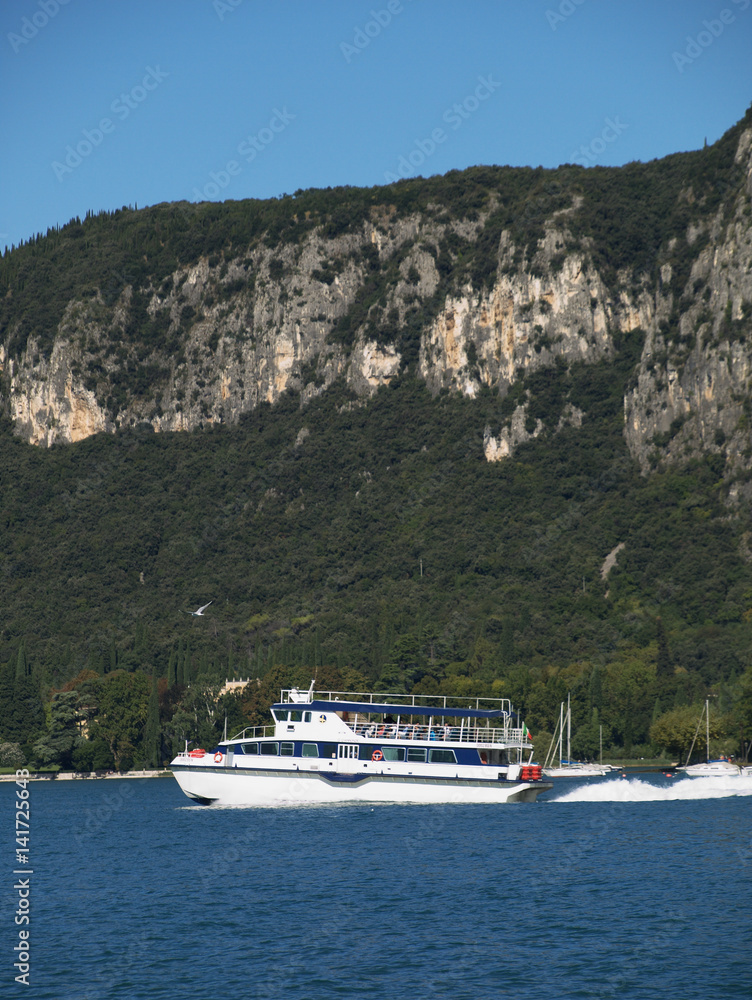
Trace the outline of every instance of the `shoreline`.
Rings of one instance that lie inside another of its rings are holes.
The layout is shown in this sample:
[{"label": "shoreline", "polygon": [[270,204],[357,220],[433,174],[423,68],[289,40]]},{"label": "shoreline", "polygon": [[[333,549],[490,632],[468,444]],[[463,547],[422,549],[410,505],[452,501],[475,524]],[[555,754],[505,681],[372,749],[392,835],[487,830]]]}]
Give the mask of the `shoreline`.
[{"label": "shoreline", "polygon": [[[124,772],[63,772],[53,773],[33,772],[23,780],[32,781],[90,780],[124,779],[135,779],[172,777],[172,771],[168,769],[144,770]],[[0,781],[16,781],[18,777],[14,774],[0,775]]]}]

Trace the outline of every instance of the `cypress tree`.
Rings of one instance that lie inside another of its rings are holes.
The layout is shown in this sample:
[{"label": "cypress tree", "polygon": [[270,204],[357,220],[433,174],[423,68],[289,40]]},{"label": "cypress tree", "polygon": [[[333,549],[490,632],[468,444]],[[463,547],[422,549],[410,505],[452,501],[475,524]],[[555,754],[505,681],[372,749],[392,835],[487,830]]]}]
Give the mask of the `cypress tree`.
[{"label": "cypress tree", "polygon": [[14,694],[14,665],[12,661],[8,661],[0,666],[0,741],[11,741],[11,722],[13,710]]},{"label": "cypress tree", "polygon": [[190,647],[190,643],[186,641],[183,660],[183,684],[187,686],[191,683],[193,676],[191,652]]},{"label": "cypress tree", "polygon": [[10,719],[11,739],[20,743],[30,742],[44,729],[44,713],[38,687],[33,680],[26,656],[25,645],[22,640],[17,657],[13,695],[13,705]]},{"label": "cypress tree", "polygon": [[157,671],[153,668],[150,697],[148,705],[147,718],[143,740],[144,756],[147,767],[155,768],[160,765],[161,730],[160,725],[157,680]]},{"label": "cypress tree", "polygon": [[656,624],[656,633],[658,650],[657,655],[656,674],[658,678],[670,677],[673,673],[670,653],[664,626],[661,618],[659,617]]},{"label": "cypress tree", "polygon": [[28,674],[25,650],[25,643],[22,639],[16,659],[16,664],[15,679],[16,683],[24,679]]},{"label": "cypress tree", "polygon": [[500,646],[500,652],[501,660],[504,666],[510,666],[514,661],[515,657],[514,634],[514,621],[508,616],[503,619]]},{"label": "cypress tree", "polygon": [[602,675],[599,666],[595,665],[592,670],[590,678],[589,691],[590,708],[602,709],[602,703],[603,699],[602,692]]}]

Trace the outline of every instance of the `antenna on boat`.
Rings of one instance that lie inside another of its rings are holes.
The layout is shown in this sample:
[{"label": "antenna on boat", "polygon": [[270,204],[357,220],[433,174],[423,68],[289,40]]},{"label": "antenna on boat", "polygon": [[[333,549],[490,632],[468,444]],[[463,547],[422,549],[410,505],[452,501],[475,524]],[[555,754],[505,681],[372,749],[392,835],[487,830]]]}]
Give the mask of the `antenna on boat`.
[{"label": "antenna on boat", "polygon": [[225,712],[224,723],[223,742],[227,740],[227,715]]},{"label": "antenna on boat", "polygon": [[315,683],[315,679],[312,679],[311,682],[308,692],[308,699],[309,703],[311,701]]}]

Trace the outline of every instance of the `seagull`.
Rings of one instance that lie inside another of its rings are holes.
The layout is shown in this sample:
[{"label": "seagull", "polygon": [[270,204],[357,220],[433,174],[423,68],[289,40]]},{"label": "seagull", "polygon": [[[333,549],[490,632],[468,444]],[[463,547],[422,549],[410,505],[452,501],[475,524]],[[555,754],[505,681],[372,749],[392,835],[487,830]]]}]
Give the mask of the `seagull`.
[{"label": "seagull", "polygon": [[203,616],[206,608],[213,602],[211,601],[206,604],[199,607],[196,611],[192,612],[185,612],[193,616]]}]

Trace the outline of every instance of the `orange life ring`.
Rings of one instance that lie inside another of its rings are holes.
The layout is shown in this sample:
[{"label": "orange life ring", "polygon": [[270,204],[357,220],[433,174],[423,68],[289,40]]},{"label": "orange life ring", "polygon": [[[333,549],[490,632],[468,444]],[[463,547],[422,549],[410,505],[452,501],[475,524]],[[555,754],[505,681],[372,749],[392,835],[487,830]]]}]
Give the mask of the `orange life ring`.
[{"label": "orange life ring", "polygon": [[382,751],[377,749],[372,752],[372,761],[381,761],[384,759]]},{"label": "orange life ring", "polygon": [[223,755],[220,751],[216,752],[214,756],[214,760],[216,763],[220,763],[223,759]]}]

